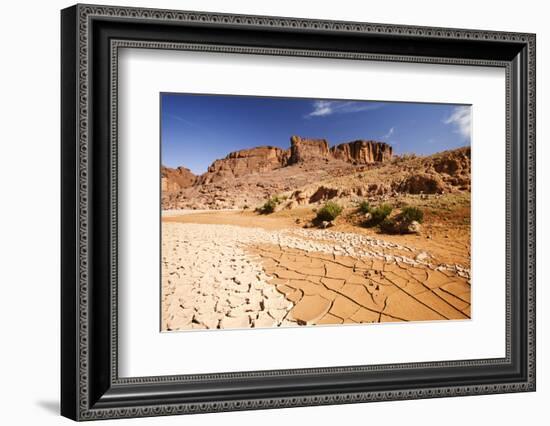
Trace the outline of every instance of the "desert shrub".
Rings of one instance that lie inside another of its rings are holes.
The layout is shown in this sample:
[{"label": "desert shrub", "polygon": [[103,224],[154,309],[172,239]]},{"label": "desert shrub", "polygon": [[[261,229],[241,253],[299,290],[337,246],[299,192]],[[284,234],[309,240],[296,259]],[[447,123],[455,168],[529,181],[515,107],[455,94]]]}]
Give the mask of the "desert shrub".
[{"label": "desert shrub", "polygon": [[270,214],[274,212],[276,207],[278,203],[278,200],[274,197],[273,197],[268,200],[260,207],[259,212],[262,214]]},{"label": "desert shrub", "polygon": [[390,234],[399,234],[420,233],[420,225],[417,225],[423,221],[423,212],[418,207],[404,207],[399,214],[391,218],[389,217],[384,218],[379,224],[379,231]]},{"label": "desert shrub", "polygon": [[248,210],[250,208],[246,203],[243,207],[243,210]]},{"label": "desert shrub", "polygon": [[399,227],[395,220],[387,217],[380,222],[379,227],[380,231],[387,233],[394,233],[398,232],[398,227]]},{"label": "desert shrub", "polygon": [[423,219],[424,215],[422,210],[416,207],[409,206],[403,208],[400,215],[403,221],[410,223],[414,221],[421,223],[423,222]]},{"label": "desert shrub", "polygon": [[358,209],[358,211],[363,214],[369,213],[371,208],[369,202],[365,200],[364,200],[359,204]]},{"label": "desert shrub", "polygon": [[379,224],[390,215],[393,209],[389,204],[382,204],[377,207],[371,210],[370,209],[371,217],[370,221],[370,226],[374,226]]},{"label": "desert shrub", "polygon": [[316,221],[330,221],[334,220],[337,216],[341,214],[342,210],[343,210],[341,206],[334,202],[330,201],[320,208],[317,212]]}]

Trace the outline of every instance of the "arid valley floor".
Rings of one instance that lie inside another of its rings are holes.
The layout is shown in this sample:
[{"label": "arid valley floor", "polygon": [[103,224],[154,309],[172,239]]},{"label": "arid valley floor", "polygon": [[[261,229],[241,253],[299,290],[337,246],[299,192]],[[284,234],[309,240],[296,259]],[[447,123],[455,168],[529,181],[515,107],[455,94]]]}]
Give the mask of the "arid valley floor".
[{"label": "arid valley floor", "polygon": [[[391,158],[365,165],[330,159],[316,141],[301,140],[301,159],[295,163],[281,168],[270,164],[272,152],[232,153],[225,160],[218,160],[205,175],[189,178],[176,169],[166,170],[163,176],[162,258],[162,330],[221,329],[414,321],[465,320],[471,318],[470,243],[470,169],[469,147],[425,157]],[[373,207],[382,203],[392,206],[394,218],[404,206],[413,206],[424,213],[422,224],[412,232],[382,232],[380,227],[367,227],[359,204],[366,199]],[[329,201],[342,205],[342,212],[334,220],[315,227],[316,212]],[[257,207],[274,194],[278,195],[276,208],[265,215]]]},{"label": "arid valley floor", "polygon": [[284,216],[265,218],[256,222],[251,212],[216,211],[165,217],[163,221],[163,311],[162,329],[167,330],[288,326],[311,324],[334,324],[397,321],[464,319],[470,318],[470,278],[468,265],[444,263],[450,249],[463,258],[468,258],[468,241],[451,240],[434,230],[429,240],[424,235],[392,238],[346,231],[346,224],[337,225],[329,230],[303,229]]}]

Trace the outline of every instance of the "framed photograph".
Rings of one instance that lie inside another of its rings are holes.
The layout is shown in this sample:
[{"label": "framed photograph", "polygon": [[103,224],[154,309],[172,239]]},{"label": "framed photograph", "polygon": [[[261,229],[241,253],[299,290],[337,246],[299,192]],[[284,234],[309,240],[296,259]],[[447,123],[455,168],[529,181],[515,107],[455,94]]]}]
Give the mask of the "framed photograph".
[{"label": "framed photograph", "polygon": [[535,391],[535,34],[502,32],[86,5],[77,5],[61,11],[62,85],[62,342],[61,413],[74,420],[84,420],[530,391]]}]

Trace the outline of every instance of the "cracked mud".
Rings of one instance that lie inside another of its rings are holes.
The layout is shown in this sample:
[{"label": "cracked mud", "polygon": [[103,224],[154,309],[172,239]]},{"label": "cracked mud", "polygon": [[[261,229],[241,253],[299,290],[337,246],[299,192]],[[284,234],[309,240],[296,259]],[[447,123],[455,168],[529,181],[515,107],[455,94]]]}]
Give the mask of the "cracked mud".
[{"label": "cracked mud", "polygon": [[438,263],[430,253],[370,236],[326,230],[308,230],[299,228],[268,229],[220,224],[162,222],[162,330],[258,328],[288,326],[435,320],[458,320],[470,318],[470,272],[466,266]]}]

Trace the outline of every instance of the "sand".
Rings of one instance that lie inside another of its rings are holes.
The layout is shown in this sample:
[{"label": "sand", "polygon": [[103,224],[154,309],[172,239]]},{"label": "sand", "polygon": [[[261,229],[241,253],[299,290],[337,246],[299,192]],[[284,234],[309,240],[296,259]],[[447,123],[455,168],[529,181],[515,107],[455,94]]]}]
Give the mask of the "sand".
[{"label": "sand", "polygon": [[385,322],[392,321],[461,320],[470,319],[470,273],[467,265],[441,262],[423,246],[419,248],[406,238],[402,243],[379,237],[335,230],[303,229],[294,225],[290,218],[276,218],[246,214],[239,212],[186,212],[186,214],[163,218],[162,229],[162,330],[175,330],[252,328]]}]

